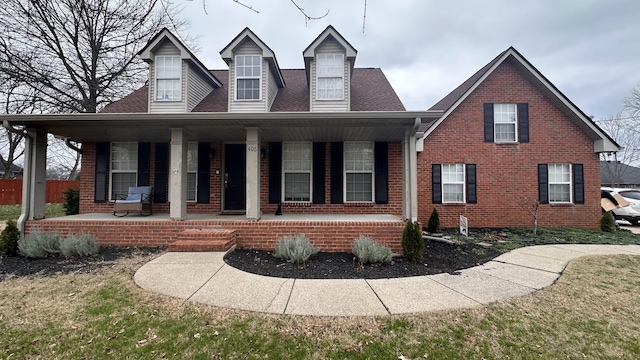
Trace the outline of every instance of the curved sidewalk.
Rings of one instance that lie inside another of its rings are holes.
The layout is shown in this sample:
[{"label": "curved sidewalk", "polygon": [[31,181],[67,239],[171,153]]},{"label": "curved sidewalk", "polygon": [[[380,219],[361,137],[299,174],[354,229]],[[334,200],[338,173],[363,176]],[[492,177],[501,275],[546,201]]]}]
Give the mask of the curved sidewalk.
[{"label": "curved sidewalk", "polygon": [[167,253],[142,266],[133,277],[140,287],[161,294],[214,306],[268,313],[323,316],[376,316],[412,313],[478,306],[531,293],[553,284],[560,275],[570,260],[587,255],[612,255],[617,254],[640,255],[640,245],[544,245],[518,248],[482,265],[460,271],[459,275],[442,274],[390,279],[312,279],[291,279],[261,276],[244,272],[227,265],[223,260],[224,253]]}]

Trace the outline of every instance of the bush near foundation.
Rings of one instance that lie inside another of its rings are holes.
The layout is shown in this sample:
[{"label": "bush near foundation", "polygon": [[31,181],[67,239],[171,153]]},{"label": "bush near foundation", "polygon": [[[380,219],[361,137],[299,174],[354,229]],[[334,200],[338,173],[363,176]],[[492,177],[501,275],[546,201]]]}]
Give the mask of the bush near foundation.
[{"label": "bush near foundation", "polygon": [[615,232],[616,230],[615,222],[610,212],[605,212],[602,216],[600,220],[600,227],[602,231],[607,232]]},{"label": "bush near foundation", "polygon": [[22,236],[18,241],[18,253],[23,256],[30,258],[43,258],[60,253],[60,237],[58,233],[52,232],[47,232],[35,229],[26,236]]},{"label": "bush near foundation", "polygon": [[391,249],[378,243],[374,240],[361,234],[360,237],[354,240],[352,244],[352,253],[358,258],[360,265],[371,263],[371,264],[378,263],[386,263],[391,261],[392,257],[392,253]]},{"label": "bush near foundation", "polygon": [[11,220],[8,220],[5,227],[0,234],[0,256],[12,256],[17,254],[18,246],[18,241],[20,237],[20,232],[16,225],[15,221]]},{"label": "bush near foundation", "polygon": [[319,249],[313,246],[305,234],[297,234],[292,236],[285,236],[280,238],[277,242],[273,253],[275,257],[282,259],[288,262],[299,264],[303,264],[313,255],[319,252]]},{"label": "bush near foundation", "polygon": [[413,222],[407,221],[402,236],[402,245],[403,253],[404,257],[411,261],[417,261],[422,259],[424,251],[424,241],[421,233],[419,224],[417,222]]},{"label": "bush near foundation", "polygon": [[95,236],[88,234],[80,234],[78,235],[72,234],[60,242],[60,251],[63,256],[68,257],[84,257],[97,254],[99,250],[99,245],[96,240]]}]

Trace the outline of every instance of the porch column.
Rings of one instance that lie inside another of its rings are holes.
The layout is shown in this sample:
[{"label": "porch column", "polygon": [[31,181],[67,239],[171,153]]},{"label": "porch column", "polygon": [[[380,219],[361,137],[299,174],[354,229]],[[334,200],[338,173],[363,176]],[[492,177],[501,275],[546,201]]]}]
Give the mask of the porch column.
[{"label": "porch column", "polygon": [[46,163],[47,141],[47,133],[39,130],[27,129],[27,133],[32,137],[30,159],[31,157],[31,170],[29,176],[29,187],[30,195],[28,198],[30,202],[29,220],[36,220],[43,219],[45,216],[46,190]]},{"label": "porch column", "polygon": [[170,205],[170,220],[185,220],[187,215],[187,204],[186,200],[187,188],[187,150],[188,142],[186,141],[183,128],[171,128],[170,156],[170,193],[169,197]]},{"label": "porch column", "polygon": [[259,220],[261,216],[260,191],[260,158],[261,154],[260,143],[260,129],[256,127],[247,127],[246,130],[246,210],[246,218],[250,220]]},{"label": "porch column", "polygon": [[406,129],[402,143],[402,153],[403,175],[402,181],[403,197],[403,219],[411,221],[417,221],[418,213],[417,184],[417,164],[416,141],[416,128],[412,128]]}]

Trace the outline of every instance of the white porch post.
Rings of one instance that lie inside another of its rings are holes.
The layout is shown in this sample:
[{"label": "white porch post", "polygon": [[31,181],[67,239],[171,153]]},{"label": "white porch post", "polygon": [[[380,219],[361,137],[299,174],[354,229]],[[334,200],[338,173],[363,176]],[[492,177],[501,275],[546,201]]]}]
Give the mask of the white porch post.
[{"label": "white porch post", "polygon": [[186,200],[187,186],[187,149],[188,143],[185,138],[184,131],[182,128],[171,128],[170,158],[170,194],[169,198],[170,204],[170,220],[185,220],[187,215],[187,204]]},{"label": "white porch post", "polygon": [[250,220],[259,220],[261,216],[260,191],[260,158],[261,154],[260,143],[260,129],[256,127],[247,127],[246,130],[246,210],[246,218]]},{"label": "white porch post", "polygon": [[413,128],[406,129],[402,143],[402,153],[403,175],[402,179],[403,201],[403,219],[411,221],[417,221],[418,215],[417,176],[417,164],[416,141],[416,130],[420,123],[420,119],[416,119],[416,126]]},{"label": "white porch post", "polygon": [[32,150],[30,155],[31,159],[30,186],[30,194],[29,198],[30,204],[29,220],[36,220],[43,219],[45,216],[46,190],[46,163],[47,141],[47,133],[37,130],[27,129],[27,133],[32,137],[31,148]]}]

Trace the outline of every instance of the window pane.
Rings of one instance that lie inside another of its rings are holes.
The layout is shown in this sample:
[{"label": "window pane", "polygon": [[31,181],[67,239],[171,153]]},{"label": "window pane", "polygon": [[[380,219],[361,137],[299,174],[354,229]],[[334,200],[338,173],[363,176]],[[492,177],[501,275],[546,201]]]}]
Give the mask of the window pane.
[{"label": "window pane", "polygon": [[197,172],[198,168],[198,143],[196,142],[191,142],[188,144],[187,157],[187,171],[190,172]]},{"label": "window pane", "polygon": [[346,201],[372,201],[372,173],[347,173],[346,176]]},{"label": "window pane", "polygon": [[111,145],[111,170],[120,171],[137,171],[138,145],[136,142],[113,142]]},{"label": "window pane", "polygon": [[464,164],[442,164],[442,198],[443,202],[464,202],[465,176]]},{"label": "window pane", "polygon": [[129,187],[135,187],[137,184],[137,174],[129,172],[127,173],[112,173],[112,200],[119,199],[123,199],[127,197]]},{"label": "window pane", "polygon": [[285,194],[284,201],[310,201],[310,173],[285,173]]},{"label": "window pane", "polygon": [[181,96],[181,80],[157,80],[157,100],[180,100]]},{"label": "window pane", "polygon": [[494,122],[495,142],[513,142],[517,141],[516,134],[517,119],[516,104],[494,104]]},{"label": "window pane", "polygon": [[283,166],[285,171],[310,171],[312,162],[312,144],[309,142],[285,142],[283,145]]},{"label": "window pane", "polygon": [[371,142],[344,142],[344,149],[345,171],[372,171],[374,162],[373,143]]},{"label": "window pane", "polygon": [[196,199],[196,192],[197,178],[197,174],[195,173],[188,173],[187,176],[187,201],[195,201]]},{"label": "window pane", "polygon": [[343,79],[344,75],[344,62],[342,54],[318,54],[316,60],[317,82],[317,90],[316,97],[320,100],[339,100],[343,99],[344,83]]},{"label": "window pane", "polygon": [[570,195],[570,184],[549,184],[549,202],[571,202]]},{"label": "window pane", "polygon": [[237,99],[259,99],[259,95],[260,89],[259,90],[260,81],[256,79],[237,79]]},{"label": "window pane", "polygon": [[515,132],[515,124],[495,124],[495,141],[499,142],[502,141],[512,141],[510,142],[516,141]]},{"label": "window pane", "polygon": [[442,164],[442,179],[443,183],[458,182],[464,182],[464,169],[463,164]]},{"label": "window pane", "polygon": [[464,202],[464,184],[443,184],[443,202]]}]

